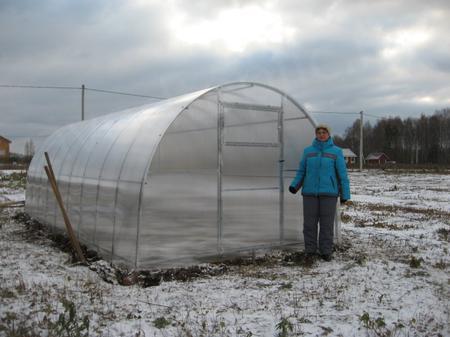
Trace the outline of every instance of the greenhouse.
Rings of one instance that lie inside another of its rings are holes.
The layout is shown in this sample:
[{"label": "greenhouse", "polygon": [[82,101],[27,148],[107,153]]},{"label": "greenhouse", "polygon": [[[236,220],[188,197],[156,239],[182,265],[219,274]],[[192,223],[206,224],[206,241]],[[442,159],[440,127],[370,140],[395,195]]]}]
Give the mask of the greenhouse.
[{"label": "greenhouse", "polygon": [[219,86],[102,116],[97,118],[64,126],[48,137],[35,154],[29,169],[26,196],[26,210],[31,216],[53,228],[64,230],[64,222],[44,170],[45,162],[44,152],[48,152],[62,197],[74,230],[82,244],[99,252],[105,259],[131,267],[144,268],[159,266],[181,266],[219,257],[275,247],[295,245],[302,242],[302,210],[300,198],[285,191],[295,173],[303,148],[311,143],[314,136],[314,121],[303,108],[290,97],[276,88],[261,84],[238,82]]}]

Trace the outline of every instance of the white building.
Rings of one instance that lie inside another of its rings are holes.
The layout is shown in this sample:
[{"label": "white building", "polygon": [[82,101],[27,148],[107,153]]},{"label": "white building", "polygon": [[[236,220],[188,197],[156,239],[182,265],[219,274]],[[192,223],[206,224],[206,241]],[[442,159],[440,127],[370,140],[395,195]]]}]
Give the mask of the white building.
[{"label": "white building", "polygon": [[356,162],[357,155],[350,149],[349,148],[345,148],[343,149],[342,149],[345,160],[347,164],[355,164]]}]

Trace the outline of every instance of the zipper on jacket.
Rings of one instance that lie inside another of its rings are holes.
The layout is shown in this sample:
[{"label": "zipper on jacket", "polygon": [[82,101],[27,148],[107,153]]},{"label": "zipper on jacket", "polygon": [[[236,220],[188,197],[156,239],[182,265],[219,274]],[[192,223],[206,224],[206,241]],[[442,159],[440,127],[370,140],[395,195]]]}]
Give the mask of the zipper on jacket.
[{"label": "zipper on jacket", "polygon": [[318,182],[316,191],[316,195],[318,196],[320,191],[320,176],[322,160],[322,156],[323,152],[321,150],[319,153],[319,167],[318,178]]},{"label": "zipper on jacket", "polygon": [[330,176],[331,183],[334,190],[336,188],[334,182],[333,178]]}]

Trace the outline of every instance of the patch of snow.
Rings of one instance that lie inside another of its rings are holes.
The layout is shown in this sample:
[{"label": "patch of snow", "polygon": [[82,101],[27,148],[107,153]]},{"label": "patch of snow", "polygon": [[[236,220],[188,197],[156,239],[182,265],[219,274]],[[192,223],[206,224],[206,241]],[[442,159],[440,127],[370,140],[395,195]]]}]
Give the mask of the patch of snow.
[{"label": "patch of snow", "polygon": [[25,170],[16,170],[18,169],[5,170],[1,169],[3,170],[0,170],[0,176],[6,176],[10,175],[14,173],[24,173],[27,171]]},{"label": "patch of snow", "polygon": [[25,199],[25,193],[24,191],[20,191],[9,189],[0,188],[0,202],[17,201],[24,201]]}]

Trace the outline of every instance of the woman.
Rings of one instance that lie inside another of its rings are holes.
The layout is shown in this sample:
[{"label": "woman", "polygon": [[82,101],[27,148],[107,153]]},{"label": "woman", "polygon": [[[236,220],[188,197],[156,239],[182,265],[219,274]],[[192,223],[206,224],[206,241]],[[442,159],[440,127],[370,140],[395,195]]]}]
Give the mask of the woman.
[{"label": "woman", "polygon": [[311,146],[307,147],[304,151],[296,176],[289,187],[289,191],[295,195],[302,186],[304,227],[303,230],[306,256],[311,257],[316,254],[317,248],[318,222],[320,223],[319,242],[318,246],[320,256],[326,261],[330,261],[332,257],[334,224],[337,200],[338,195],[342,204],[350,199],[350,190],[345,161],[341,148],[335,146],[330,135],[330,129],[327,125],[321,124],[316,127],[315,131],[316,137]]}]

